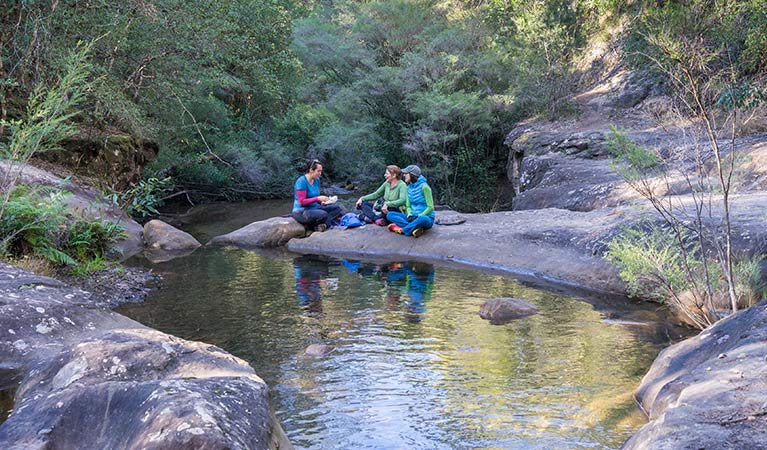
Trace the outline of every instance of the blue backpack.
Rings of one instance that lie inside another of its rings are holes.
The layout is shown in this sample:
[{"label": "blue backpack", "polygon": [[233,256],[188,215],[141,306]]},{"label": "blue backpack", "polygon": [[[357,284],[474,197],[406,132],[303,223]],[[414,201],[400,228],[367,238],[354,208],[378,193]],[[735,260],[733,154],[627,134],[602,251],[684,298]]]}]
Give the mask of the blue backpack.
[{"label": "blue backpack", "polygon": [[355,213],[349,212],[341,217],[339,225],[340,227],[351,228],[362,226],[363,224]]}]

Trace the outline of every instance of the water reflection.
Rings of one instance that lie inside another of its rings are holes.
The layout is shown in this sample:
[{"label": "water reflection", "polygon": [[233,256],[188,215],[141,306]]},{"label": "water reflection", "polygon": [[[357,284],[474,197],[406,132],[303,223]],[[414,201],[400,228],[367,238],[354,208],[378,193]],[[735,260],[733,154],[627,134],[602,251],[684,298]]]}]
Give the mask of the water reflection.
[{"label": "water reflection", "polygon": [[[123,306],[122,312],[146,324],[183,337],[214,343],[249,361],[270,386],[276,411],[296,448],[328,449],[341,448],[377,449],[390,448],[617,448],[644,420],[630,395],[657,353],[658,336],[666,335],[653,308],[634,309],[648,316],[648,326],[632,327],[603,322],[603,314],[590,304],[564,295],[533,289],[508,278],[414,262],[376,263],[308,256],[279,260],[249,252],[204,248],[189,257],[154,266],[166,278],[163,288],[153,293],[145,304]],[[506,296],[526,299],[541,308],[541,314],[503,326],[492,326],[478,316],[479,306],[489,298]],[[320,358],[305,357],[304,350],[313,342],[335,346],[333,353]]]},{"label": "water reflection", "polygon": [[[423,320],[423,315],[434,288],[434,265],[422,262],[399,262],[379,264],[365,263],[349,260],[342,260],[341,264],[349,273],[358,275],[361,284],[365,279],[380,281],[384,288],[387,310],[401,309],[404,313],[405,320],[410,323],[417,323]],[[328,261],[312,255],[304,255],[293,260],[293,266],[296,282],[296,294],[299,306],[312,313],[322,313],[323,291],[334,291],[338,288],[339,278],[330,277],[330,265]]]},{"label": "water reflection", "polygon": [[311,256],[304,256],[293,259],[293,266],[296,283],[295,290],[299,305],[303,308],[314,313],[322,313],[322,291],[323,287],[330,286],[337,285],[337,279],[329,279],[329,267],[327,262]]},{"label": "water reflection", "polygon": [[386,304],[389,309],[403,308],[405,312],[405,319],[411,323],[417,323],[423,320],[423,315],[426,310],[426,304],[430,300],[434,286],[434,266],[428,263],[416,262],[403,262],[384,265],[379,270],[386,294]]}]

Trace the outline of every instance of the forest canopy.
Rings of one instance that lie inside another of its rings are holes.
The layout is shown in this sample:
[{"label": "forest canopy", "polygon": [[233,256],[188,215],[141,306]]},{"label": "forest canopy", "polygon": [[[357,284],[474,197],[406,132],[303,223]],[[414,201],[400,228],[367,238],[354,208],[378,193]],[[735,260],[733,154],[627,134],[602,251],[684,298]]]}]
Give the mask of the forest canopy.
[{"label": "forest canopy", "polygon": [[[504,193],[507,153],[502,139],[518,122],[531,118],[559,118],[579,113],[570,98],[585,77],[575,64],[594,40],[618,43],[621,55],[635,67],[649,70],[651,39],[660,37],[683,42],[694,32],[712,46],[725,49],[721,56],[737,63],[739,78],[754,79],[763,73],[767,48],[767,8],[764,0],[729,1],[501,0],[446,0],[327,1],[226,0],[218,1],[134,0],[119,2],[100,0],[11,0],[0,13],[0,120],[20,119],[35,88],[54,84],[68,55],[81,43],[91,44],[89,89],[74,120],[79,129],[126,133],[158,142],[159,156],[144,171],[145,179],[169,179],[173,189],[188,191],[193,198],[224,199],[288,196],[300,163],[311,156],[324,160],[330,181],[366,186],[379,183],[385,164],[420,164],[435,190],[437,201],[465,211],[486,211],[508,207],[508,193]],[[10,139],[8,127],[0,125],[0,147]]]}]

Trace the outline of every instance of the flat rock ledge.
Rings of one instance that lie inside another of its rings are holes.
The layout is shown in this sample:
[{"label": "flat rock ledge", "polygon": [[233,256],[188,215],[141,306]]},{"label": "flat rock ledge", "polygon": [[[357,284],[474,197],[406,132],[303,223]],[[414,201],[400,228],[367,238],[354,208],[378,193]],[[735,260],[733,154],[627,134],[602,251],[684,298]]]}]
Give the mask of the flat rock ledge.
[{"label": "flat rock ledge", "polygon": [[624,450],[651,449],[655,450],[710,449],[767,449],[767,299],[756,305],[723,320],[694,337],[667,348],[658,357],[644,378],[636,394],[637,399],[647,413],[651,421],[641,429],[623,446]]},{"label": "flat rock ledge", "polygon": [[212,345],[184,340],[151,329],[111,311],[92,300],[89,293],[69,287],[56,280],[38,276],[6,264],[0,264],[0,389],[15,389],[13,412],[0,427],[0,449],[82,448],[223,449],[288,449],[292,448],[269,406],[267,386],[247,363]]},{"label": "flat rock ledge", "polygon": [[305,236],[307,233],[303,225],[297,222],[291,217],[275,217],[266,220],[255,222],[227,234],[215,237],[209,241],[207,245],[232,246],[248,249],[265,248],[272,248],[285,245],[292,238]]},{"label": "flat rock ledge", "polygon": [[407,258],[450,263],[499,271],[572,288],[584,288],[592,291],[625,294],[625,284],[620,280],[617,269],[602,258],[598,250],[604,246],[603,238],[625,223],[625,218],[615,211],[603,210],[579,212],[551,208],[531,211],[511,211],[486,214],[461,214],[462,223],[449,226],[436,225],[417,239],[388,232],[386,228],[373,225],[344,230],[335,228],[322,233],[313,233],[307,238],[290,240],[287,245],[289,250],[297,253],[334,255],[344,257],[358,257]]}]

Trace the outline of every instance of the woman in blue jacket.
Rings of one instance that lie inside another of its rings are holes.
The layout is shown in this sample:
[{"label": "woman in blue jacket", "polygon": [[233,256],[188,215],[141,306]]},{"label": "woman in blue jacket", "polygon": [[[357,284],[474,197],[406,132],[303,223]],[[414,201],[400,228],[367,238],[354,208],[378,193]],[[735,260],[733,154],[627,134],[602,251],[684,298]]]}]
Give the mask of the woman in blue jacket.
[{"label": "woman in blue jacket", "polygon": [[401,171],[404,176],[404,180],[407,184],[408,194],[406,205],[406,213],[396,211],[388,213],[386,217],[389,222],[393,222],[388,226],[389,231],[412,236],[417,238],[426,230],[433,226],[435,218],[433,197],[431,188],[428,184],[426,179],[421,173],[420,168],[416,165],[410,165]]}]

